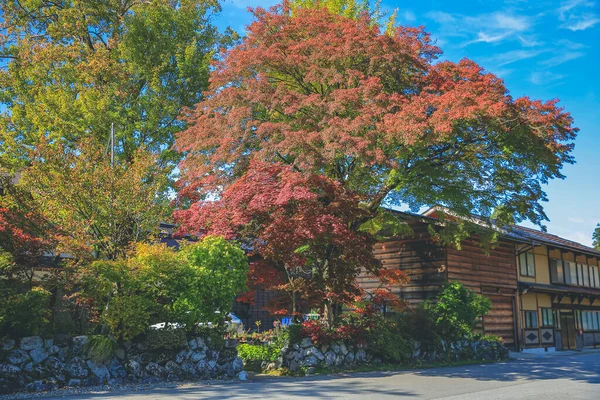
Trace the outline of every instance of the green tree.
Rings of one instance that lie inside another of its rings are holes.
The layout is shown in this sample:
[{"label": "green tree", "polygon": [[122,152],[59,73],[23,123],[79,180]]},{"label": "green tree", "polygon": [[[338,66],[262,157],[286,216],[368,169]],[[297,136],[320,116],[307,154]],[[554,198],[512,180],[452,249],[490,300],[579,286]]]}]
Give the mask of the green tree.
[{"label": "green tree", "polygon": [[594,231],[593,234],[593,245],[596,249],[600,249],[600,224],[598,224],[598,225]]},{"label": "green tree", "polygon": [[430,306],[430,310],[435,320],[439,335],[446,340],[459,340],[469,338],[473,335],[474,329],[479,322],[479,318],[488,313],[491,308],[491,302],[489,298],[479,295],[472,290],[465,287],[459,282],[454,281],[446,284],[438,297],[438,300]]},{"label": "green tree", "polygon": [[179,156],[171,150],[174,134],[186,125],[176,118],[184,107],[192,106],[203,98],[201,93],[208,85],[209,64],[218,46],[226,43],[232,34],[220,35],[210,21],[211,15],[220,10],[218,0],[152,0],[148,1],[126,0],[53,1],[47,0],[6,0],[1,3],[2,19],[0,23],[0,57],[3,62],[0,71],[0,162],[16,171],[27,163],[30,149],[45,138],[51,143],[60,143],[70,146],[83,138],[92,137],[103,143],[107,142],[112,123],[115,127],[118,156],[130,161],[134,159],[138,148],[144,147],[158,155],[161,163],[173,165]]},{"label": "green tree", "polygon": [[55,227],[58,251],[83,260],[92,258],[113,260],[124,255],[130,245],[148,238],[157,232],[160,221],[169,215],[168,200],[163,194],[167,185],[166,169],[158,165],[156,156],[142,148],[136,150],[129,162],[124,160],[112,163],[102,147],[92,139],[83,140],[73,149],[64,145],[51,145],[44,141],[39,143],[31,158],[31,165],[24,170],[17,186],[30,195],[31,204],[41,216]]},{"label": "green tree", "polygon": [[179,252],[161,245],[138,244],[135,250],[129,257],[115,261],[100,260],[80,270],[79,275],[82,291],[77,295],[81,304],[89,304],[93,315],[116,336],[126,341],[146,331],[150,324],[161,322],[184,325],[188,331],[194,330],[199,322],[220,323],[225,314],[230,312],[236,295],[245,289],[248,262],[243,250],[221,237],[208,236],[199,242],[183,246]]}]

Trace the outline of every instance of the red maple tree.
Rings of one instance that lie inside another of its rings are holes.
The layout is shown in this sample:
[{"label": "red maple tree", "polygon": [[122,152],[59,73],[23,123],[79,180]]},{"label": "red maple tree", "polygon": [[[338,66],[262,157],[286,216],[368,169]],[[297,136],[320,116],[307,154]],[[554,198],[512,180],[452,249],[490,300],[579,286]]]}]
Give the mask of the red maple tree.
[{"label": "red maple tree", "polygon": [[[405,205],[415,207],[441,203],[460,215],[493,215],[502,224],[527,219],[539,224],[546,218],[541,203],[546,197],[541,185],[554,178],[562,178],[562,165],[574,162],[570,154],[577,131],[569,114],[557,106],[557,100],[547,102],[511,97],[503,81],[470,60],[435,62],[441,52],[424,29],[399,26],[386,33],[366,14],[356,20],[331,13],[324,9],[295,9],[292,14],[286,2],[269,10],[254,9],[255,20],[242,43],[224,52],[214,66],[205,100],[185,114],[191,127],[179,134],[175,146],[186,155],[180,166],[179,199],[187,199],[194,206],[178,214],[186,227],[194,230],[209,226],[216,231],[256,233],[265,242],[256,249],[284,265],[310,265],[315,261],[301,250],[308,240],[321,259],[339,269],[332,276],[351,287],[359,265],[372,265],[371,237],[360,229],[367,223],[381,217],[381,205]],[[332,283],[320,296],[339,295]],[[328,193],[331,203],[320,201],[315,191]],[[201,201],[207,198],[220,198],[217,202]],[[327,253],[334,246],[338,254]],[[313,285],[304,290],[313,293]]]}]

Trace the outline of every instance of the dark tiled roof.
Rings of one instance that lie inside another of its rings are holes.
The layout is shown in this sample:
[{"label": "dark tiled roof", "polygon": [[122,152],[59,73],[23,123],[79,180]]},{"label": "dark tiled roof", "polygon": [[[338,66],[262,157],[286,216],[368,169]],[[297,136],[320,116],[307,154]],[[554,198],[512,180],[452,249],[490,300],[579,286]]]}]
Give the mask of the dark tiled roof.
[{"label": "dark tiled roof", "polygon": [[[516,225],[504,228],[497,226],[491,221],[492,224],[491,229],[497,230],[506,238],[525,243],[537,243],[556,247],[572,251],[600,257],[600,250],[551,234],[534,229]],[[428,214],[438,209],[448,214],[453,214],[450,210],[444,208],[434,207],[421,214],[417,214],[389,209],[390,210],[406,215],[407,217],[420,219],[424,222],[427,222],[423,219],[430,220],[434,220]],[[484,218],[472,214],[471,221],[485,227],[490,227],[489,221]]]},{"label": "dark tiled roof", "polygon": [[563,248],[577,252],[580,252],[597,256],[600,256],[600,250],[595,249],[567,239],[559,237],[559,236],[533,229],[520,226],[513,226],[509,228],[506,236],[525,241],[539,242],[544,244]]}]

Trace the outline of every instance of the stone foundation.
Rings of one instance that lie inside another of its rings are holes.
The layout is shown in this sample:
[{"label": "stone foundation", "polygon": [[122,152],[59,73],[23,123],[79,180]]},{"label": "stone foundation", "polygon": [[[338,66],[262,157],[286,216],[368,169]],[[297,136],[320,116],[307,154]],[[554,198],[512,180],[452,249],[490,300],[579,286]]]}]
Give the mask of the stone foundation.
[{"label": "stone foundation", "polygon": [[175,381],[187,379],[246,379],[242,361],[237,356],[236,341],[226,341],[218,348],[210,344],[210,339],[199,337],[190,338],[185,345],[175,350],[149,350],[145,344],[128,342],[117,348],[113,358],[103,363],[98,363],[88,357],[86,353],[87,336],[65,337],[55,340],[32,336],[17,341],[11,340],[2,343],[0,349],[0,393],[9,393],[19,391],[41,391],[52,390],[65,386],[90,386],[104,384],[141,383],[151,383],[161,381]]}]

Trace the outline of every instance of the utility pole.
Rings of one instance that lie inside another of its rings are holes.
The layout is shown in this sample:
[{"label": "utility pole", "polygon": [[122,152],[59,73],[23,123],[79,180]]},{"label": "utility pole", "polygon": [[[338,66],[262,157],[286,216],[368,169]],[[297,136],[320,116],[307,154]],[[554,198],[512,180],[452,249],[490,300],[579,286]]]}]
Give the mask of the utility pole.
[{"label": "utility pole", "polygon": [[115,142],[114,127],[114,123],[111,123],[111,134],[110,138],[111,154],[111,169],[114,165],[114,150]]}]

